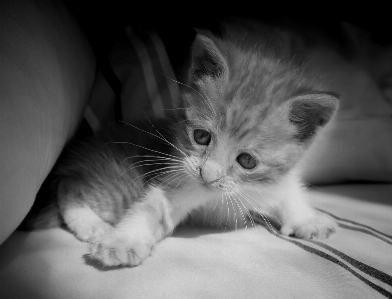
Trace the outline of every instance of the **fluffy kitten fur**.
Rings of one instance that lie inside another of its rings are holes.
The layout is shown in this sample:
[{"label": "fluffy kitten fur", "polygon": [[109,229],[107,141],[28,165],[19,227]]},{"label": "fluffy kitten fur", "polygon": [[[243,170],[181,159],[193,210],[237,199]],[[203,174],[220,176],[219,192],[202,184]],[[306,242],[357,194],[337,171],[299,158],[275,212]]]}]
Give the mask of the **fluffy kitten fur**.
[{"label": "fluffy kitten fur", "polygon": [[186,221],[204,225],[236,228],[254,225],[251,212],[261,215],[270,227],[270,222],[264,215],[279,224],[281,234],[304,238],[324,238],[335,231],[336,224],[325,215],[317,212],[310,207],[296,165],[319,130],[332,118],[339,104],[336,95],[325,91],[305,74],[304,69],[279,56],[279,44],[273,39],[250,39],[238,31],[230,29],[221,38],[207,31],[199,31],[193,44],[187,82],[183,86],[180,106],[173,121],[163,124],[127,125],[124,135],[119,128],[102,139],[94,138],[71,146],[65,158],[55,170],[60,178],[57,194],[59,213],[67,226],[79,239],[90,243],[90,255],[106,266],[126,265],[136,266],[149,256],[153,247],[162,239],[171,234],[177,225]]}]

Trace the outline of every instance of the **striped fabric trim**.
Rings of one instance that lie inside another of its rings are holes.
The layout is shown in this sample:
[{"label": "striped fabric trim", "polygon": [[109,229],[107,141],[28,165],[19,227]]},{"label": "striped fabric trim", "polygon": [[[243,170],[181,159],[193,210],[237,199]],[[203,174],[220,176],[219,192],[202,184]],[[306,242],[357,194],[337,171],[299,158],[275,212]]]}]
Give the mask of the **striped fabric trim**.
[{"label": "striped fabric trim", "polygon": [[392,240],[392,236],[379,231],[371,227],[354,221],[338,217],[335,215],[333,215],[333,214],[318,208],[316,209],[319,210],[319,211],[329,215],[330,216],[337,220],[345,222],[352,224],[354,224],[370,230],[379,234]]},{"label": "striped fabric trim", "polygon": [[[322,251],[312,247],[306,245],[294,239],[277,234],[276,236],[295,245],[304,250],[312,254],[316,255],[329,261],[341,267],[349,272],[370,287],[374,289],[374,290],[388,298],[392,298],[392,293],[372,282],[354,270],[345,263],[334,257]],[[379,278],[375,276],[369,275],[377,279]]]},{"label": "striped fabric trim", "polygon": [[93,132],[97,132],[101,130],[101,123],[99,119],[98,119],[96,115],[92,110],[90,106],[87,106],[85,112],[84,117],[87,121],[90,127],[93,131]]},{"label": "striped fabric trim", "polygon": [[163,70],[163,74],[165,77],[167,85],[169,89],[172,107],[176,107],[177,105],[176,101],[180,94],[178,85],[176,81],[176,77],[173,70],[168,57],[164,46],[161,39],[159,37],[155,32],[152,32],[150,37],[154,44],[156,48],[159,60]]},{"label": "striped fabric trim", "polygon": [[338,226],[345,229],[361,232],[365,234],[371,235],[372,236],[380,240],[381,240],[390,245],[392,245],[392,241],[390,241],[374,233],[363,228],[360,228],[352,226],[346,225],[347,224],[338,223]]},{"label": "striped fabric trim", "polygon": [[384,272],[376,269],[357,260],[325,244],[318,241],[312,240],[305,240],[305,241],[319,246],[333,253],[350,264],[354,267],[371,276],[391,286],[392,286],[392,277]]},{"label": "striped fabric trim", "polygon": [[[388,298],[392,298],[392,293],[383,287],[377,284],[377,282],[392,287],[392,276],[386,273],[355,259],[340,251],[330,246],[319,241],[313,240],[297,239],[281,235],[276,230],[272,231],[266,228],[267,231],[274,234],[279,238],[299,247],[300,248],[310,253],[325,259],[341,267],[356,277],[374,290]],[[321,212],[325,213],[338,220],[343,222],[352,223],[361,227],[359,228],[338,222],[339,227],[363,233],[381,240],[390,245],[392,243],[387,239],[380,236],[378,234],[391,238],[390,236],[375,229],[369,226],[333,215],[333,214],[320,209],[316,209]],[[327,252],[305,244],[306,243],[317,246],[327,251]],[[375,281],[373,282],[364,276],[366,276]]]},{"label": "striped fabric trim", "polygon": [[128,26],[126,29],[126,33],[129,40],[133,45],[135,49],[142,67],[144,77],[144,81],[147,87],[148,94],[156,117],[163,116],[163,103],[157,83],[153,68],[152,61],[146,48],[143,42],[139,39],[137,35],[133,33],[132,27]]},{"label": "striped fabric trim", "polygon": [[101,60],[101,69],[103,77],[109,85],[110,87],[113,91],[115,97],[114,100],[115,100],[114,107],[114,116],[116,121],[122,121],[123,119],[122,112],[122,108],[121,93],[122,85],[119,79],[116,75],[112,68],[110,60],[108,56],[104,56]]},{"label": "striped fabric trim", "polygon": [[[142,29],[135,29],[128,25],[125,29],[126,37],[117,45],[111,53],[110,60],[112,64],[112,70],[107,70],[109,66],[105,65],[105,70],[108,71],[110,76],[104,76],[106,80],[111,79],[120,84],[109,84],[113,92],[102,95],[99,87],[97,88],[100,99],[98,96],[90,98],[90,102],[85,114],[85,118],[95,132],[105,127],[107,119],[115,119],[114,113],[117,107],[122,107],[122,113],[116,113],[116,117],[122,114],[122,118],[127,122],[144,119],[144,116],[153,117],[163,117],[167,116],[166,111],[171,110],[175,107],[180,93],[175,74],[163,43],[158,35],[154,32],[149,32]],[[102,97],[108,99],[110,107],[106,106],[104,110],[107,114],[95,112],[93,107],[97,107],[101,108],[100,102]],[[117,78],[112,78],[116,76],[120,76]]]}]

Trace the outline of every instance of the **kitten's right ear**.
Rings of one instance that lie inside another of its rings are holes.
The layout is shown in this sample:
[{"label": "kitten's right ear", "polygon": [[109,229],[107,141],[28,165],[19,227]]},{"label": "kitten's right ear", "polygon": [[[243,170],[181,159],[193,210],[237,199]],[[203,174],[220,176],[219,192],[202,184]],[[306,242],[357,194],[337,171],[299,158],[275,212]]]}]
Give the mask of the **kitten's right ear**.
[{"label": "kitten's right ear", "polygon": [[192,78],[196,80],[206,76],[209,76],[213,78],[221,77],[223,75],[227,74],[228,70],[227,64],[225,59],[222,55],[220,51],[213,40],[205,34],[199,32],[196,36],[192,46],[192,62],[190,70]]}]

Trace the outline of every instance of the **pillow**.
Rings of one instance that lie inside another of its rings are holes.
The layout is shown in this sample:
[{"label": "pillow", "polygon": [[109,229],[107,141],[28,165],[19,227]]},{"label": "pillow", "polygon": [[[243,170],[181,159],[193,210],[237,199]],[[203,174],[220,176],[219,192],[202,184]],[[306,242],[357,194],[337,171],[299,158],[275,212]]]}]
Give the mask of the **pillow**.
[{"label": "pillow", "polygon": [[[388,102],[383,92],[377,83],[373,74],[363,65],[363,59],[348,61],[331,46],[320,43],[311,46],[298,35],[286,32],[282,35],[289,51],[292,46],[301,51],[310,70],[324,82],[326,91],[335,91],[341,95],[340,109],[333,121],[328,124],[325,131],[311,147],[308,154],[299,164],[306,182],[310,184],[326,184],[361,180],[379,182],[392,182],[392,101]],[[175,107],[179,93],[174,74],[161,40],[155,32],[149,32],[127,28],[127,39],[115,46],[110,57],[113,69],[122,83],[121,99],[124,119],[130,121],[149,115],[162,116],[166,110]],[[109,87],[105,95],[100,91],[93,94],[97,95],[91,98],[90,105],[96,113],[89,113],[90,123],[100,124],[96,119],[107,119],[110,109],[102,108],[101,102],[96,98],[105,98],[109,108],[114,102],[114,94]],[[100,115],[101,110],[107,115],[95,118],[94,115]]]},{"label": "pillow", "polygon": [[307,59],[309,67],[322,78],[326,89],[339,93],[341,97],[340,107],[336,116],[326,127],[323,134],[319,136],[310,148],[309,153],[302,162],[304,180],[312,184],[327,184],[348,181],[361,181],[392,182],[392,104],[387,101],[374,79],[366,69],[357,62],[349,62],[336,52],[329,48],[313,48],[308,53]]},{"label": "pillow", "polygon": [[95,75],[95,60],[94,55],[79,27],[60,1],[0,1],[0,59],[1,63],[0,92],[0,158],[0,244],[19,224],[32,206],[35,196],[59,155],[65,143],[74,133],[81,119]]}]

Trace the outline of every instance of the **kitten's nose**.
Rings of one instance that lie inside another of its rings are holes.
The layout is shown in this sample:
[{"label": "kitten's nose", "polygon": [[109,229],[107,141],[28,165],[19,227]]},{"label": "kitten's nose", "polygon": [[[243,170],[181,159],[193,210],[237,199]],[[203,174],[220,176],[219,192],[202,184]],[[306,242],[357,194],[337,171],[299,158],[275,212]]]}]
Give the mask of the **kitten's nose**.
[{"label": "kitten's nose", "polygon": [[200,169],[200,175],[204,182],[209,183],[211,183],[217,180],[222,177],[222,169],[219,164],[212,160],[207,160],[204,164]]}]

